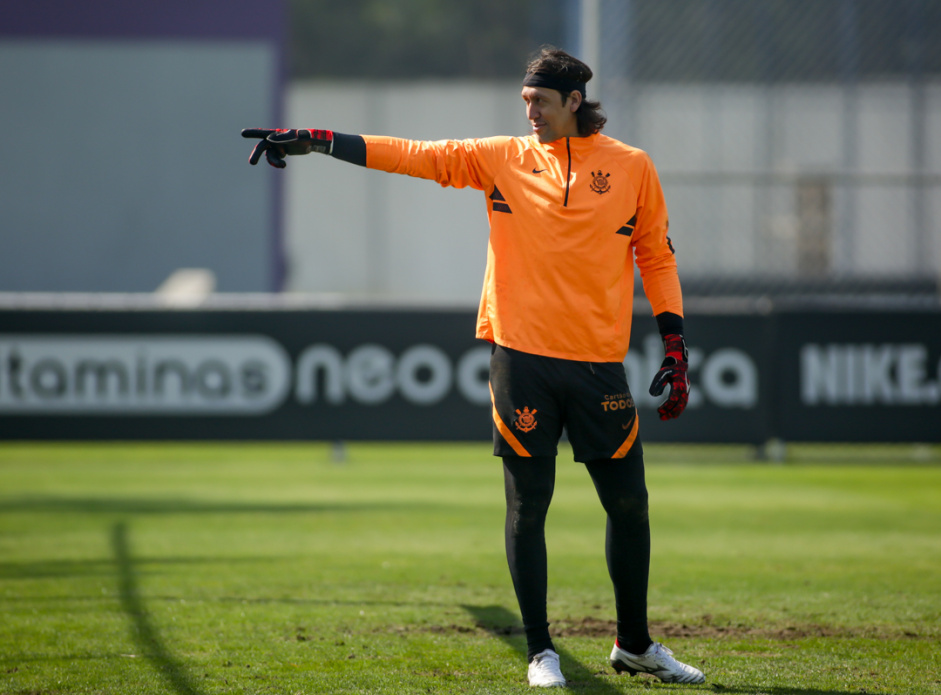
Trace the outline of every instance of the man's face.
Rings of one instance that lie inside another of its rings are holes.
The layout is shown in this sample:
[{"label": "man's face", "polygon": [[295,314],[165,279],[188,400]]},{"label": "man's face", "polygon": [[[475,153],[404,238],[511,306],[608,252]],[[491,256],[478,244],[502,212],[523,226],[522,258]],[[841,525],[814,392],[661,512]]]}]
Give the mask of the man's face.
[{"label": "man's face", "polygon": [[549,143],[564,137],[578,137],[578,129],[575,113],[581,102],[579,91],[570,94],[567,100],[563,103],[561,93],[553,89],[527,86],[522,89],[522,97],[526,105],[526,115],[532,126],[533,133],[541,143]]}]

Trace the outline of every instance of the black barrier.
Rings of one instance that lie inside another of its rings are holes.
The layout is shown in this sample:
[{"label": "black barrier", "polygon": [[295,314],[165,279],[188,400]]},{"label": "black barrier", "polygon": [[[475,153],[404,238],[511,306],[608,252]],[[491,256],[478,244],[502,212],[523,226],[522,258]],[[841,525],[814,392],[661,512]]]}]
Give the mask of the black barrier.
[{"label": "black barrier", "polygon": [[[488,372],[490,346],[474,338],[475,313],[471,310],[258,308],[248,309],[0,309],[0,440],[118,439],[357,440],[488,440],[491,436]],[[660,423],[647,387],[664,354],[653,318],[636,315],[631,349],[625,362],[645,441],[764,443],[773,438],[798,441],[941,441],[941,386],[939,380],[941,313],[776,311],[761,313],[687,313],[692,388],[689,407],[680,420]]]},{"label": "black barrier", "polygon": [[782,311],[775,314],[775,352],[778,357],[778,393],[772,400],[776,434],[784,440],[838,441],[941,442],[941,314],[934,312],[834,312],[816,313]]}]

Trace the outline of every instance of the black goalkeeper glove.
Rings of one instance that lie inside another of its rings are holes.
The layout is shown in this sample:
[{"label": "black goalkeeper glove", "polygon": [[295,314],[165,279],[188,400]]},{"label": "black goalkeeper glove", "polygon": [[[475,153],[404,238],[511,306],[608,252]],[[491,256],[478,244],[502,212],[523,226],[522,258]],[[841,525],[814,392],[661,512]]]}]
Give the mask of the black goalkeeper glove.
[{"label": "black goalkeeper glove", "polygon": [[668,334],[663,337],[665,352],[665,357],[649,388],[650,395],[656,397],[662,394],[667,384],[670,383],[670,394],[667,399],[657,410],[661,421],[679,417],[687,405],[689,393],[688,364],[688,351],[683,336],[678,334]]},{"label": "black goalkeeper glove", "polygon": [[240,134],[245,138],[260,138],[249,159],[250,165],[256,165],[263,153],[270,165],[276,168],[283,169],[286,165],[284,157],[290,155],[304,155],[314,152],[326,154],[331,154],[333,146],[333,131],[328,130],[262,129],[243,129]]}]

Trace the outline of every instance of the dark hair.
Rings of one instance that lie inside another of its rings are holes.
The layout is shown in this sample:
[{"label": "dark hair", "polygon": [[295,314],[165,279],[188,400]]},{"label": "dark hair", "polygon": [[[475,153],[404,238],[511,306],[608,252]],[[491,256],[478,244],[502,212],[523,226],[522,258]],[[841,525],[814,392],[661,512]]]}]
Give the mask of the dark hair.
[{"label": "dark hair", "polygon": [[[562,50],[550,45],[542,47],[539,53],[531,59],[526,68],[526,74],[537,73],[550,75],[568,81],[586,83],[592,78],[593,74],[591,70],[586,64]],[[608,120],[602,109],[599,101],[593,101],[583,98],[581,105],[575,113],[579,135],[586,136],[600,132]],[[560,92],[564,104],[572,92]]]}]

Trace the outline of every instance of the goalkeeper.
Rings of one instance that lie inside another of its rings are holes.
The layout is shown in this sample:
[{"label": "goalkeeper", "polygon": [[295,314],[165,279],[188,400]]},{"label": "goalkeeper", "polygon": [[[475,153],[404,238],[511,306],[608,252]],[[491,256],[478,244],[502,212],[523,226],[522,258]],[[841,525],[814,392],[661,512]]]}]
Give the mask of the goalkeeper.
[{"label": "goalkeeper", "polygon": [[599,133],[606,121],[598,102],[587,100],[586,85],[593,74],[587,65],[561,50],[546,46],[528,65],[521,92],[532,135],[429,142],[319,130],[245,129],[242,136],[259,139],[248,161],[255,165],[263,155],[273,167],[284,168],[286,156],[317,152],[370,168],[434,180],[443,186],[474,188],[485,192],[490,231],[487,264],[477,323],[477,336],[493,343],[490,376],[495,455],[503,460],[507,509],[505,533],[508,564],[521,611],[528,647],[530,686],[549,687],[566,684],[549,630],[547,611],[547,562],[544,526],[554,488],[557,444],[565,427],[577,461],[586,465],[607,515],[606,559],[614,588],[618,632],[609,661],[617,672],[651,673],[666,682],[701,683],[705,678],[698,669],[681,663],[648,634],[647,607],[650,537],[643,455],[637,415],[623,366],[630,339],[635,259],[663,340],[666,356],[648,391],[656,397],[669,387],[669,395],[658,410],[661,420],[677,418],[686,407],[689,389],[681,291],[673,247],[668,236],[667,209],[656,171],[647,153]]}]

